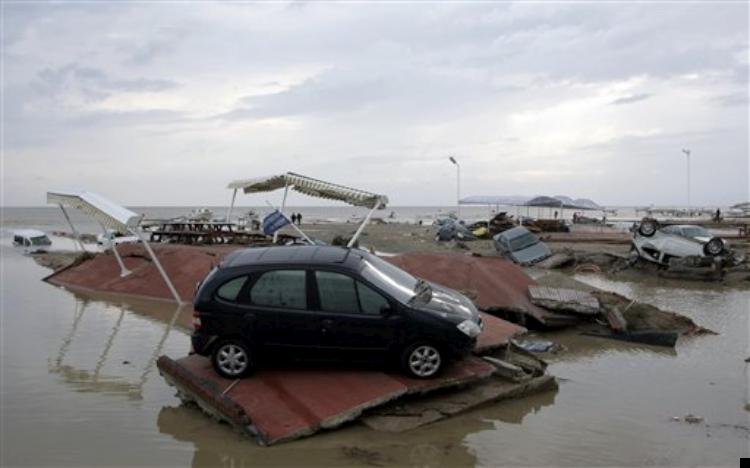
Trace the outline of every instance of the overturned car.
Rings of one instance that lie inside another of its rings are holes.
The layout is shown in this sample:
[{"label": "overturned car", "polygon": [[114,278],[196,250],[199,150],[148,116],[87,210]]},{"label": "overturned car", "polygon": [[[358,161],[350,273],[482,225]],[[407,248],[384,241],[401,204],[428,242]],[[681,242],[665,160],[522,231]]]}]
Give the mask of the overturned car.
[{"label": "overturned car", "polygon": [[635,252],[640,258],[663,265],[669,265],[670,259],[692,256],[705,257],[716,257],[729,253],[729,247],[725,240],[718,237],[712,237],[708,230],[700,226],[692,225],[673,225],[661,226],[655,219],[645,218],[634,230],[631,252]]}]

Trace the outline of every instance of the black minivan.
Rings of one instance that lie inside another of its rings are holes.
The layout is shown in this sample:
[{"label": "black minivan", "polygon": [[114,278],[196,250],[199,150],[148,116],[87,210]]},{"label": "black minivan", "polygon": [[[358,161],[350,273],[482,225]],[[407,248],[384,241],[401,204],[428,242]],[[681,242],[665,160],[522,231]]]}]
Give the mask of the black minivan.
[{"label": "black minivan", "polygon": [[323,361],[398,363],[409,376],[427,379],[438,374],[447,360],[462,357],[470,353],[482,328],[480,315],[471,301],[460,293],[417,278],[378,257],[363,250],[329,246],[287,246],[283,247],[251,248],[233,252],[211,271],[199,286],[195,296],[192,345],[197,354],[210,357],[215,370],[224,377],[235,378],[245,376],[261,361],[283,358]]}]

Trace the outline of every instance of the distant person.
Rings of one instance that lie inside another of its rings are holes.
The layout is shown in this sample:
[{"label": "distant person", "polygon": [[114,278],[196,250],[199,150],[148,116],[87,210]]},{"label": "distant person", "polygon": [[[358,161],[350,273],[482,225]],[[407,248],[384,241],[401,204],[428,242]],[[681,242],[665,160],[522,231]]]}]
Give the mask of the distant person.
[{"label": "distant person", "polygon": [[290,219],[292,224],[296,224],[296,213],[292,212],[290,216]]},{"label": "distant person", "polygon": [[297,225],[301,226],[302,220],[302,215],[301,213],[297,213]]},{"label": "distant person", "polygon": [[718,207],[715,213],[715,222],[721,222],[721,211]]},{"label": "distant person", "polygon": [[558,212],[556,209],[554,212],[554,219],[557,220],[558,216]]}]

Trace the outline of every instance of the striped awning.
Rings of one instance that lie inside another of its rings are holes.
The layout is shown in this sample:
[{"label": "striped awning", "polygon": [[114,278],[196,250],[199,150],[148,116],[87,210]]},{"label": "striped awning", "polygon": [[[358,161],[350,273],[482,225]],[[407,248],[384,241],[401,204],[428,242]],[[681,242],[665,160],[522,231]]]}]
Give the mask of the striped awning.
[{"label": "striped awning", "polygon": [[385,208],[389,199],[384,195],[377,194],[316,179],[291,172],[283,174],[256,178],[232,181],[228,186],[229,189],[243,190],[244,193],[255,193],[273,191],[287,186],[291,189],[309,196],[326,199],[342,201],[351,205],[372,208],[378,203],[380,209]]},{"label": "striped awning", "polygon": [[105,227],[123,233],[138,226],[143,216],[129,210],[111,201],[100,195],[88,191],[70,192],[57,191],[53,192],[47,192],[47,203],[52,204],[59,205],[80,210],[95,219]]}]

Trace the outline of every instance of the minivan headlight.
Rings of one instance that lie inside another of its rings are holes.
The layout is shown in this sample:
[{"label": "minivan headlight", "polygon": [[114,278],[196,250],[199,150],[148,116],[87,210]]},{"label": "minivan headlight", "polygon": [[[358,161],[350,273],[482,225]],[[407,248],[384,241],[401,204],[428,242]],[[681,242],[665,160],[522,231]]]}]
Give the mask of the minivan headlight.
[{"label": "minivan headlight", "polygon": [[477,324],[470,320],[465,320],[457,325],[457,328],[462,332],[471,338],[473,338],[479,335],[481,331],[481,329]]}]

